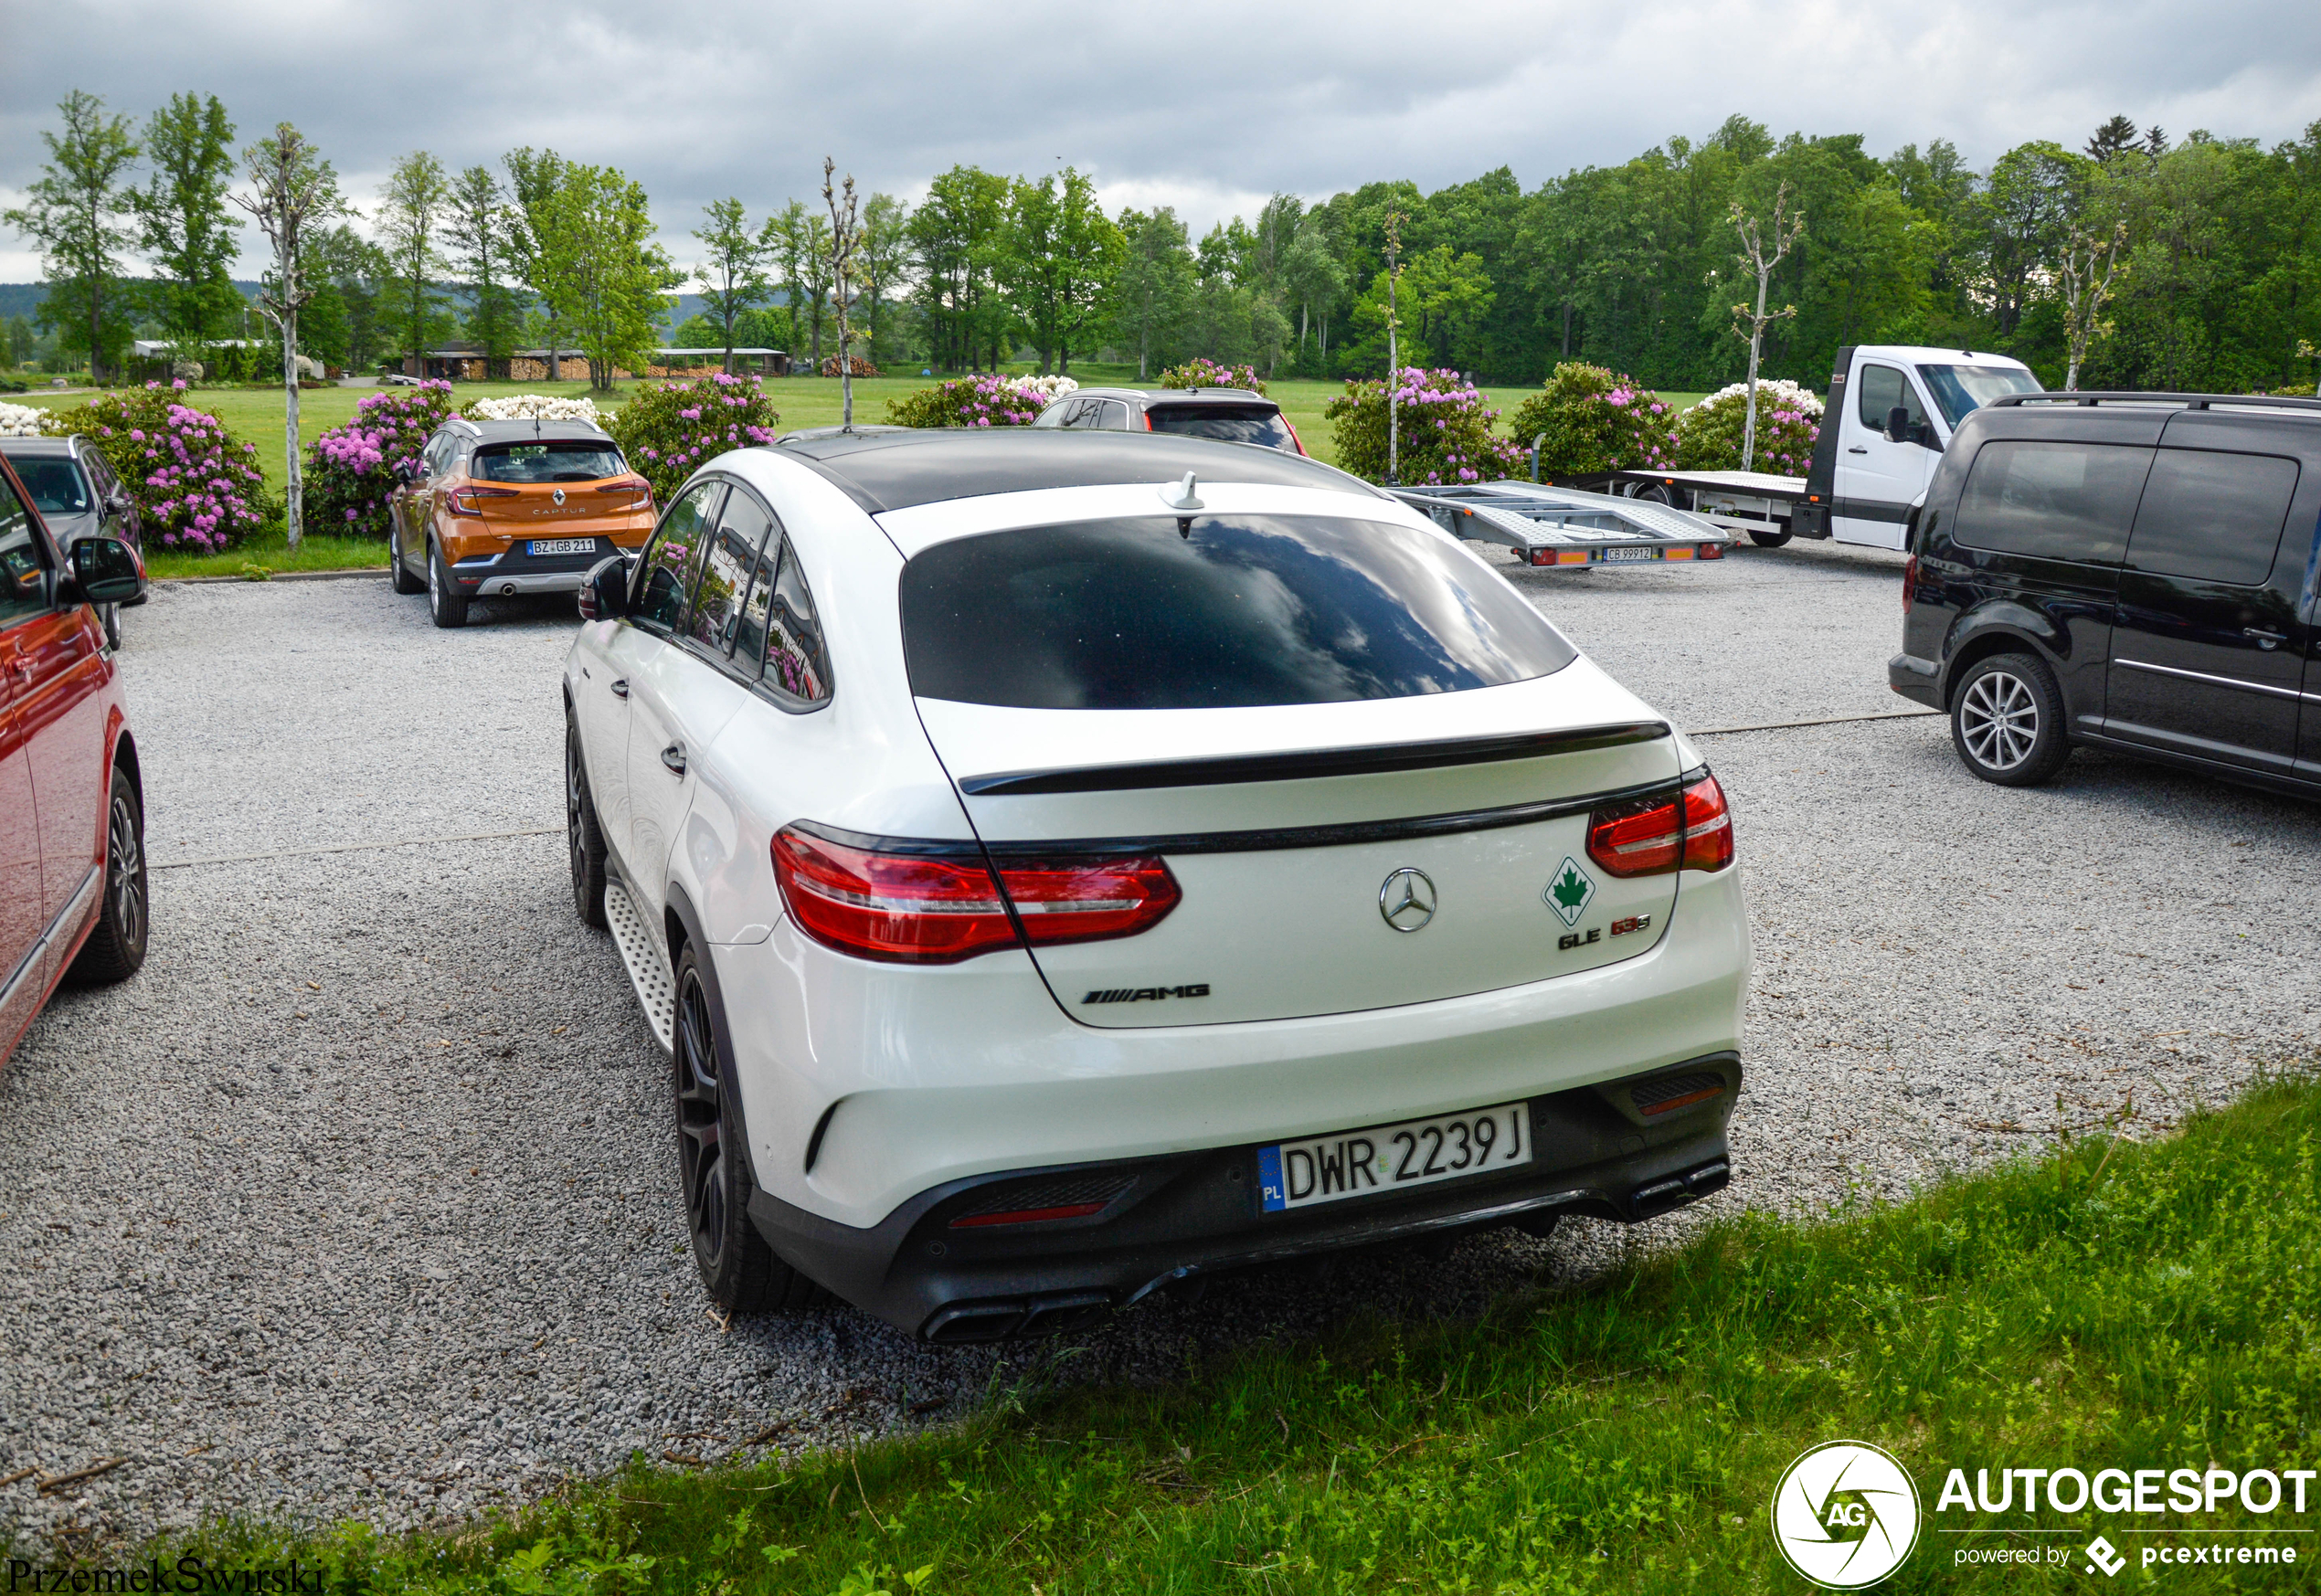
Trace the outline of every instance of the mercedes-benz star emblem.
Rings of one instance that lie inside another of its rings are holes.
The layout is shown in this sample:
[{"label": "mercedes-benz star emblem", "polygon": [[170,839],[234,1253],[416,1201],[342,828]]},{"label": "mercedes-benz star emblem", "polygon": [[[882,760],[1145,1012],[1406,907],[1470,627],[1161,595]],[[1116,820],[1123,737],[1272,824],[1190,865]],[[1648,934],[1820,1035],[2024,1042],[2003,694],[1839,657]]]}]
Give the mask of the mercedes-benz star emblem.
[{"label": "mercedes-benz star emblem", "polygon": [[1382,885],[1379,899],[1380,913],[1387,925],[1398,933],[1414,933],[1424,928],[1435,915],[1437,902],[1435,884],[1425,873],[1415,868],[1405,867],[1393,871]]},{"label": "mercedes-benz star emblem", "polygon": [[562,506],[566,502],[566,491],[561,488],[556,488],[552,494],[552,501],[556,505]]}]

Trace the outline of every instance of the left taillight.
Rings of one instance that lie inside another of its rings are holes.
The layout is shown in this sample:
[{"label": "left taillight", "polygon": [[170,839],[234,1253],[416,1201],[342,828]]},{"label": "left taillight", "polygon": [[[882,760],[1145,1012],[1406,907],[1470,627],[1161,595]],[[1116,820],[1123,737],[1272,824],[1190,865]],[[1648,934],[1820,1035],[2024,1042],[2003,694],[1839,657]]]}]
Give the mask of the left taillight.
[{"label": "left taillight", "polygon": [[1734,848],[1729,807],[1716,777],[1705,771],[1671,797],[1636,799],[1596,810],[1590,817],[1586,846],[1591,859],[1612,876],[1632,877],[1666,873],[1680,869],[1721,871],[1733,861]]},{"label": "left taillight", "polygon": [[484,498],[511,498],[520,496],[517,489],[483,487],[470,482],[447,494],[448,506],[453,515],[475,518],[480,518],[483,513],[475,501]]},{"label": "left taillight", "polygon": [[1158,923],[1182,896],[1163,860],[1151,856],[1094,860],[1003,859],[995,872],[978,851],[914,843],[871,845],[838,841],[792,825],[778,833],[771,843],[775,873],[788,910],[802,930],[827,946],[884,963],[955,963],[1002,947],[1097,940],[1134,935]]}]

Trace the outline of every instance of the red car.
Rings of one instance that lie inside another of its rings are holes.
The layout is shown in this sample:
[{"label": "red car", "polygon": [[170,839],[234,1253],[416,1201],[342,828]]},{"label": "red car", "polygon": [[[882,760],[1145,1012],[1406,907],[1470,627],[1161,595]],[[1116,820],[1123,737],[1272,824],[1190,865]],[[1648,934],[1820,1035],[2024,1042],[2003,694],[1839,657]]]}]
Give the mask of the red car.
[{"label": "red car", "polygon": [[132,547],[108,536],[84,536],[59,550],[13,470],[0,460],[0,1062],[7,1058],[51,992],[66,978],[90,984],[122,980],[141,967],[148,937],[148,892],[139,768],[113,659],[96,607],[137,602],[146,592],[143,560]]}]

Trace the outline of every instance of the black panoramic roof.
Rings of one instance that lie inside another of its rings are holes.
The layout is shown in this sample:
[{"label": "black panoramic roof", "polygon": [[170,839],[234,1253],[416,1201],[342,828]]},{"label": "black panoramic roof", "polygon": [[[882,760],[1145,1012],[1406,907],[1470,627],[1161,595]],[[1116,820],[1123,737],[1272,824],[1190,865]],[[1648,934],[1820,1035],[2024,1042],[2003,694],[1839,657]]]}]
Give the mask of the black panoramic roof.
[{"label": "black panoramic roof", "polygon": [[1001,429],[938,429],[802,438],[776,447],[803,459],[871,513],[942,501],[1050,488],[1174,482],[1192,470],[1200,481],[1319,488],[1386,497],[1375,488],[1335,468],[1275,449],[1163,434],[1019,428]]}]

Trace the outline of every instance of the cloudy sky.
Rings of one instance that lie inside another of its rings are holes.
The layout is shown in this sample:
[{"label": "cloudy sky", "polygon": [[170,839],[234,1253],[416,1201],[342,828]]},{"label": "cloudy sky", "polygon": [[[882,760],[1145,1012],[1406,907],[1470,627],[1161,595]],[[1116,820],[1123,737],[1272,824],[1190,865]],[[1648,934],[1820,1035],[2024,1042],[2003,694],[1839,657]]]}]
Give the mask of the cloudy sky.
[{"label": "cloudy sky", "polygon": [[[0,196],[11,204],[37,172],[56,100],[77,86],[138,119],[179,90],[218,94],[245,138],[282,119],[295,122],[333,158],[352,197],[366,202],[396,155],[427,147],[456,169],[527,144],[621,167],[645,183],[667,242],[682,261],[704,201],[738,194],[754,212],[814,195],[825,152],[870,188],[916,196],[929,175],[959,162],[1033,174],[1070,163],[1093,174],[1108,206],[1172,204],[1197,229],[1284,189],[1315,198],[1379,177],[1410,177],[1429,189],[1508,164],[1528,186],[1575,166],[1618,162],[1675,133],[1701,136],[1735,111],[1785,132],[1864,133],[1871,152],[1947,137],[1978,167],[2019,141],[2047,136],[2074,146],[2114,111],[2180,135],[2196,128],[2274,142],[2321,118],[2321,7],[2309,0],[1656,0],[1412,5],[1349,0],[1108,6],[1017,0],[1004,5],[694,4],[219,0],[196,6],[111,0],[0,0]],[[38,266],[19,238],[0,228],[0,281],[31,281]]]}]

